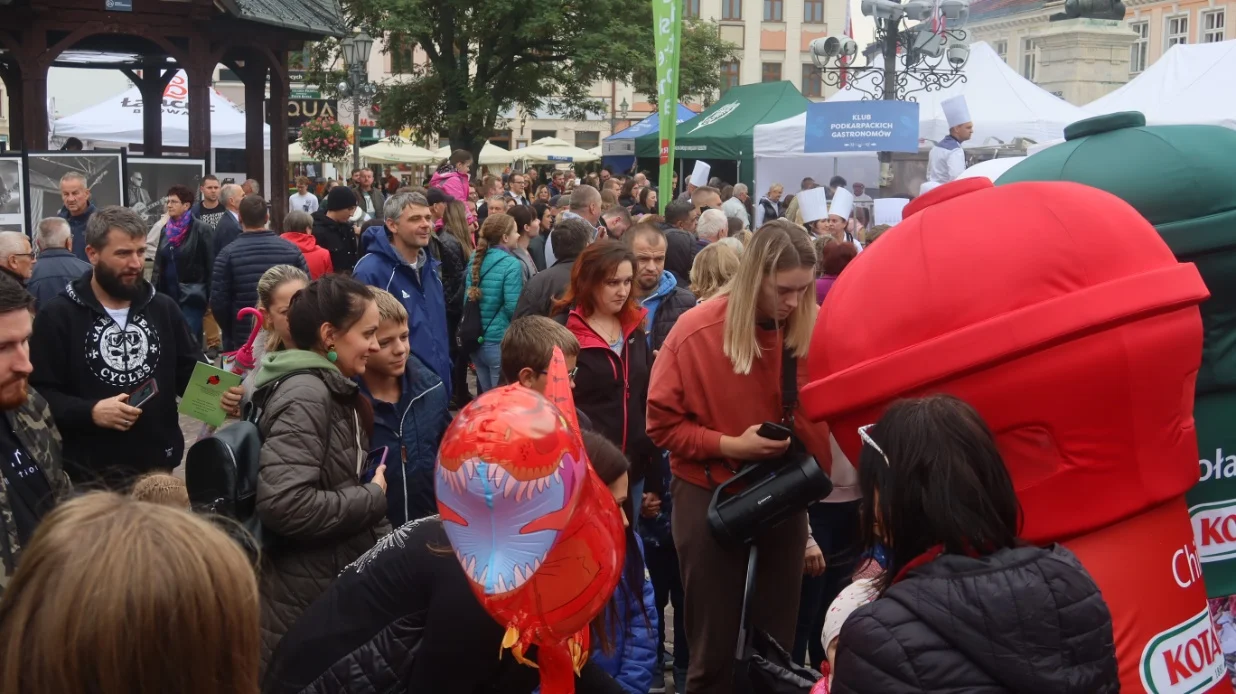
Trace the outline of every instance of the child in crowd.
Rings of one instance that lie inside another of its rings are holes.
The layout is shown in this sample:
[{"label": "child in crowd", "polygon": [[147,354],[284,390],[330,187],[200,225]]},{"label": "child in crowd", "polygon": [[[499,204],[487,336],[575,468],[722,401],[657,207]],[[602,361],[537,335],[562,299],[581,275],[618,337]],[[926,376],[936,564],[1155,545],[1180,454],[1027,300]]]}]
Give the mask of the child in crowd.
[{"label": "child in crowd", "polygon": [[555,346],[561,350],[573,386],[580,344],[572,332],[557,322],[544,316],[530,315],[512,321],[506,332],[500,345],[502,379],[505,384],[517,383],[543,394],[548,382],[548,371]]},{"label": "child in crowd", "polygon": [[438,513],[434,489],[434,470],[438,448],[451,419],[448,406],[450,397],[440,377],[410,350],[408,316],[404,305],[390,293],[374,288],[380,323],[376,336],[380,351],[369,356],[366,370],[358,380],[361,392],[373,406],[374,427],[370,445],[373,450],[386,449],[387,515],[395,527],[412,520]]},{"label": "child in crowd", "polygon": [[130,494],[133,499],[168,506],[185,510],[190,510],[191,506],[185,481],[170,474],[162,473],[151,473],[140,478],[135,484]]},{"label": "child in crowd", "polygon": [[[306,273],[290,265],[277,265],[264,272],[257,284],[258,308],[262,315],[263,327],[254,345],[253,353],[255,366],[242,381],[246,402],[253,392],[262,359],[266,353],[280,351],[291,343],[287,314],[293,296],[307,286],[310,280]],[[229,413],[240,417],[240,407]]]},{"label": "child in crowd", "polygon": [[851,614],[860,607],[873,601],[878,595],[876,580],[884,571],[886,559],[881,547],[877,547],[875,551],[867,555],[854,575],[851,583],[842,590],[829,607],[825,617],[822,639],[826,654],[827,660],[822,667],[824,678],[818,688],[813,688],[812,694],[829,694],[838,643],[842,627]]}]

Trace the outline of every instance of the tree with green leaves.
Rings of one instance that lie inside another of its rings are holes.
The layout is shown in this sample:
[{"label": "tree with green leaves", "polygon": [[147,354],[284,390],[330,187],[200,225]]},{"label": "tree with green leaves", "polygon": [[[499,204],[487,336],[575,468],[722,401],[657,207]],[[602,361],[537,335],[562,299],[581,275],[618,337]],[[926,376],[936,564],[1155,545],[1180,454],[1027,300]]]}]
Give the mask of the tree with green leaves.
[{"label": "tree with green leaves", "polygon": [[[354,24],[384,38],[387,53],[421,48],[428,57],[427,63],[406,66],[407,74],[379,86],[376,115],[379,126],[394,133],[409,125],[423,135],[448,132],[451,149],[469,149],[477,162],[483,144],[501,122],[501,114],[517,106],[529,112],[549,112],[567,119],[584,119],[587,113],[607,114],[606,104],[589,93],[597,81],[628,81],[655,99],[651,5],[641,0],[536,0],[344,0],[344,7]],[[707,96],[718,89],[720,65],[736,48],[720,40],[715,23],[690,20],[684,24],[680,90],[683,95]],[[338,42],[324,41],[313,45],[309,80],[329,93],[344,75],[323,66],[338,66]]]}]

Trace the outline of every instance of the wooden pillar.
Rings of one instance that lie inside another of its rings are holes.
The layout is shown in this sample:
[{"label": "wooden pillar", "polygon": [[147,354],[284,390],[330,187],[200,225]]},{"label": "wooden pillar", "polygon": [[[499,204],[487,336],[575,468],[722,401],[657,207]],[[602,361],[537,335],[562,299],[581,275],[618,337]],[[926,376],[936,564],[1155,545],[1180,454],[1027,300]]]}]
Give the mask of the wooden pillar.
[{"label": "wooden pillar", "polygon": [[188,82],[189,110],[189,148],[191,157],[206,159],[209,165],[212,144],[211,139],[210,105],[209,90],[214,67],[208,42],[203,36],[192,36],[190,40],[189,54],[191,63],[185,67]]},{"label": "wooden pillar", "polygon": [[22,43],[23,57],[21,65],[21,104],[23,139],[21,144],[23,149],[27,151],[47,150],[48,146],[49,127],[47,109],[48,102],[47,75],[49,65],[45,65],[38,57],[47,50],[47,39],[45,31],[40,28],[30,27],[23,31]]},{"label": "wooden pillar", "polygon": [[120,70],[140,89],[143,105],[143,156],[156,157],[162,156],[163,151],[161,107],[163,95],[167,85],[176,73],[174,69],[165,71],[153,65],[146,65],[141,69],[141,74],[129,69]]},{"label": "wooden pillar", "polygon": [[280,42],[275,47],[276,63],[270,67],[270,158],[271,178],[268,197],[271,202],[272,216],[272,228],[280,230],[287,208],[288,182],[288,114],[289,88],[287,59],[288,51],[285,43]]},{"label": "wooden pillar", "polygon": [[246,62],[242,76],[244,84],[245,122],[246,176],[263,182],[263,190],[273,204],[275,197],[268,181],[264,177],[265,146],[263,137],[265,122],[267,66],[259,57],[253,54]]},{"label": "wooden pillar", "polygon": [[0,78],[4,84],[8,102],[7,112],[9,116],[9,139],[7,145],[9,149],[20,149],[24,140],[24,128],[22,108],[22,95],[23,87],[21,77],[21,71],[16,61],[0,63]]}]

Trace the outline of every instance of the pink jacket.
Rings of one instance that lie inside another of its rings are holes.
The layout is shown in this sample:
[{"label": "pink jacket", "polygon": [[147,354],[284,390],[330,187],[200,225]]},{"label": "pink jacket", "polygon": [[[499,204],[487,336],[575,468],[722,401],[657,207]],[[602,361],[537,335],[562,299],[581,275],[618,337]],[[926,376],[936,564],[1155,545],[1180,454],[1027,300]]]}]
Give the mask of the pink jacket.
[{"label": "pink jacket", "polygon": [[[430,187],[440,188],[455,199],[466,204],[469,196],[470,178],[467,174],[457,171],[439,172],[434,173],[430,181]],[[472,223],[477,220],[470,208],[467,215],[468,223]],[[440,228],[441,219],[437,224]]]}]

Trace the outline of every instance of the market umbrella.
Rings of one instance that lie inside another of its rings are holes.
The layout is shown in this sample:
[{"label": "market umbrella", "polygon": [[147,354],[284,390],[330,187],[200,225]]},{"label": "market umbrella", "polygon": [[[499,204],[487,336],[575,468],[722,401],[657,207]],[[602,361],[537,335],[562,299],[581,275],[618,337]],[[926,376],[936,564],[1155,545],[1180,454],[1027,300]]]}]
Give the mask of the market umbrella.
[{"label": "market umbrella", "polygon": [[[514,161],[515,157],[510,151],[496,145],[486,142],[481,152],[479,165],[483,166],[500,165],[505,165],[510,164]],[[435,161],[442,161],[448,159],[452,153],[452,149],[448,143],[434,152],[436,158]]]},{"label": "market umbrella", "polygon": [[539,164],[564,162],[569,163],[580,163],[598,161],[602,156],[598,153],[577,147],[557,138],[547,137],[535,141],[528,147],[518,150],[515,154],[517,158],[533,163]]},{"label": "market umbrella", "polygon": [[360,155],[367,161],[373,163],[416,164],[425,164],[434,163],[439,160],[435,152],[418,146],[400,138],[394,138],[380,141],[360,149]]},{"label": "market umbrella", "polygon": [[312,162],[315,160],[306,153],[305,153],[298,140],[288,146],[288,163],[303,163]]}]

